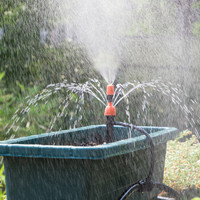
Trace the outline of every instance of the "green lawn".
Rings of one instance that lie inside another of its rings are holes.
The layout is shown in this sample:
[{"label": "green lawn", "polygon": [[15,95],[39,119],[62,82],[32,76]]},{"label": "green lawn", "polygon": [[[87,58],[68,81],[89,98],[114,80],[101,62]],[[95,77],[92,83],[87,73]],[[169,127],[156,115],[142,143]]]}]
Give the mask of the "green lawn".
[{"label": "green lawn", "polygon": [[168,185],[178,191],[183,195],[184,200],[189,199],[191,199],[195,197],[200,197],[200,145],[197,140],[196,136],[190,131],[185,131],[180,134],[180,137],[173,141],[168,142],[165,167],[164,176],[164,183]]}]

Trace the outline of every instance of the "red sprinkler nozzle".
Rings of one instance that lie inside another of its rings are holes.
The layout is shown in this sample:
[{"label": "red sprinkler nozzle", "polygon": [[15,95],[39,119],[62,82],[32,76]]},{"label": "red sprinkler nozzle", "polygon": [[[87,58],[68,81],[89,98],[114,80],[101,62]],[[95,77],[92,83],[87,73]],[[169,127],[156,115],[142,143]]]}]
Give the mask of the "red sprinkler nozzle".
[{"label": "red sprinkler nozzle", "polygon": [[108,105],[106,107],[104,114],[105,115],[107,119],[106,124],[107,129],[106,138],[107,143],[115,141],[114,140],[113,130],[114,122],[114,118],[116,115],[116,110],[114,106],[112,104],[112,100],[114,93],[114,86],[110,84],[110,85],[107,86],[107,95]]}]

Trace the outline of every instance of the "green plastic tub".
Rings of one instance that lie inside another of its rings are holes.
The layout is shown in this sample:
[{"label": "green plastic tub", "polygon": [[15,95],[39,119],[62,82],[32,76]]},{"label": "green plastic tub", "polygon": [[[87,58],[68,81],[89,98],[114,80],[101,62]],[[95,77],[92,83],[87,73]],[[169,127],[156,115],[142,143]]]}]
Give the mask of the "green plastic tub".
[{"label": "green plastic tub", "polygon": [[[114,129],[115,142],[107,144],[105,144],[106,125],[99,125],[97,126],[91,126],[69,130],[32,136],[5,141],[0,142],[0,155],[4,156],[6,183],[7,199],[10,200],[117,200],[125,190],[129,186],[137,181],[146,177],[149,171],[150,157],[149,146],[145,137],[136,131],[132,131],[132,137],[127,139],[129,129],[117,126]],[[156,159],[153,180],[158,182],[162,182],[167,141],[173,139],[177,136],[177,128],[155,127],[142,127],[150,134],[155,145],[155,153]],[[155,199],[159,191],[153,191],[148,194],[141,194],[131,199]]]}]

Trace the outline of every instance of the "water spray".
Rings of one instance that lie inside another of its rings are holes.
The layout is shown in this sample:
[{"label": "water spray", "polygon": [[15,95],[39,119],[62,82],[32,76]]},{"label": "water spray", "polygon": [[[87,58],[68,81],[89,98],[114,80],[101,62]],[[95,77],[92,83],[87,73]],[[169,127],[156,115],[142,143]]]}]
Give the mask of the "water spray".
[{"label": "water spray", "polygon": [[120,200],[125,200],[129,197],[136,191],[139,192],[149,192],[154,188],[156,188],[162,191],[163,189],[166,193],[167,192],[177,199],[177,200],[181,200],[181,198],[178,192],[166,185],[162,183],[157,183],[152,181],[153,172],[155,160],[155,156],[154,147],[153,141],[150,135],[143,129],[128,123],[119,122],[115,122],[114,118],[115,118],[116,114],[116,110],[112,103],[114,92],[114,87],[112,84],[108,84],[110,85],[107,85],[107,96],[108,104],[105,109],[104,115],[105,115],[107,120],[106,123],[107,130],[106,135],[106,141],[107,143],[114,142],[114,136],[113,132],[114,126],[115,125],[121,126],[129,128],[134,129],[145,135],[148,142],[149,142],[150,148],[151,157],[150,162],[150,168],[148,176],[144,179],[137,182],[129,186],[127,190],[124,192],[120,198]]}]

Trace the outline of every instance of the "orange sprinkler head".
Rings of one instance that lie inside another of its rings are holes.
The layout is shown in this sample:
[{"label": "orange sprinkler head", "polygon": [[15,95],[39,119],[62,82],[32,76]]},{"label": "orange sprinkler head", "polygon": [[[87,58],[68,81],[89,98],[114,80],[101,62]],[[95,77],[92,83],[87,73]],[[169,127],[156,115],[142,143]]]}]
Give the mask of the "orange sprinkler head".
[{"label": "orange sprinkler head", "polygon": [[112,103],[114,92],[114,86],[111,84],[107,86],[107,96],[108,104],[105,109],[104,115],[105,115],[107,120],[106,125],[107,129],[106,134],[106,142],[110,142],[114,141],[113,130],[114,122],[114,118],[116,115],[116,110],[114,106],[113,107]]},{"label": "orange sprinkler head", "polygon": [[107,106],[106,107],[104,114],[106,116],[116,116],[116,110],[114,106],[113,107],[112,102],[109,102]]},{"label": "orange sprinkler head", "polygon": [[114,95],[114,86],[112,84],[108,84],[110,85],[107,85],[107,95]]},{"label": "orange sprinkler head", "polygon": [[110,85],[107,85],[107,94],[108,104],[105,110],[104,115],[107,116],[116,116],[116,112],[115,108],[112,104],[112,98],[114,94],[114,86],[112,84],[108,84]]}]

